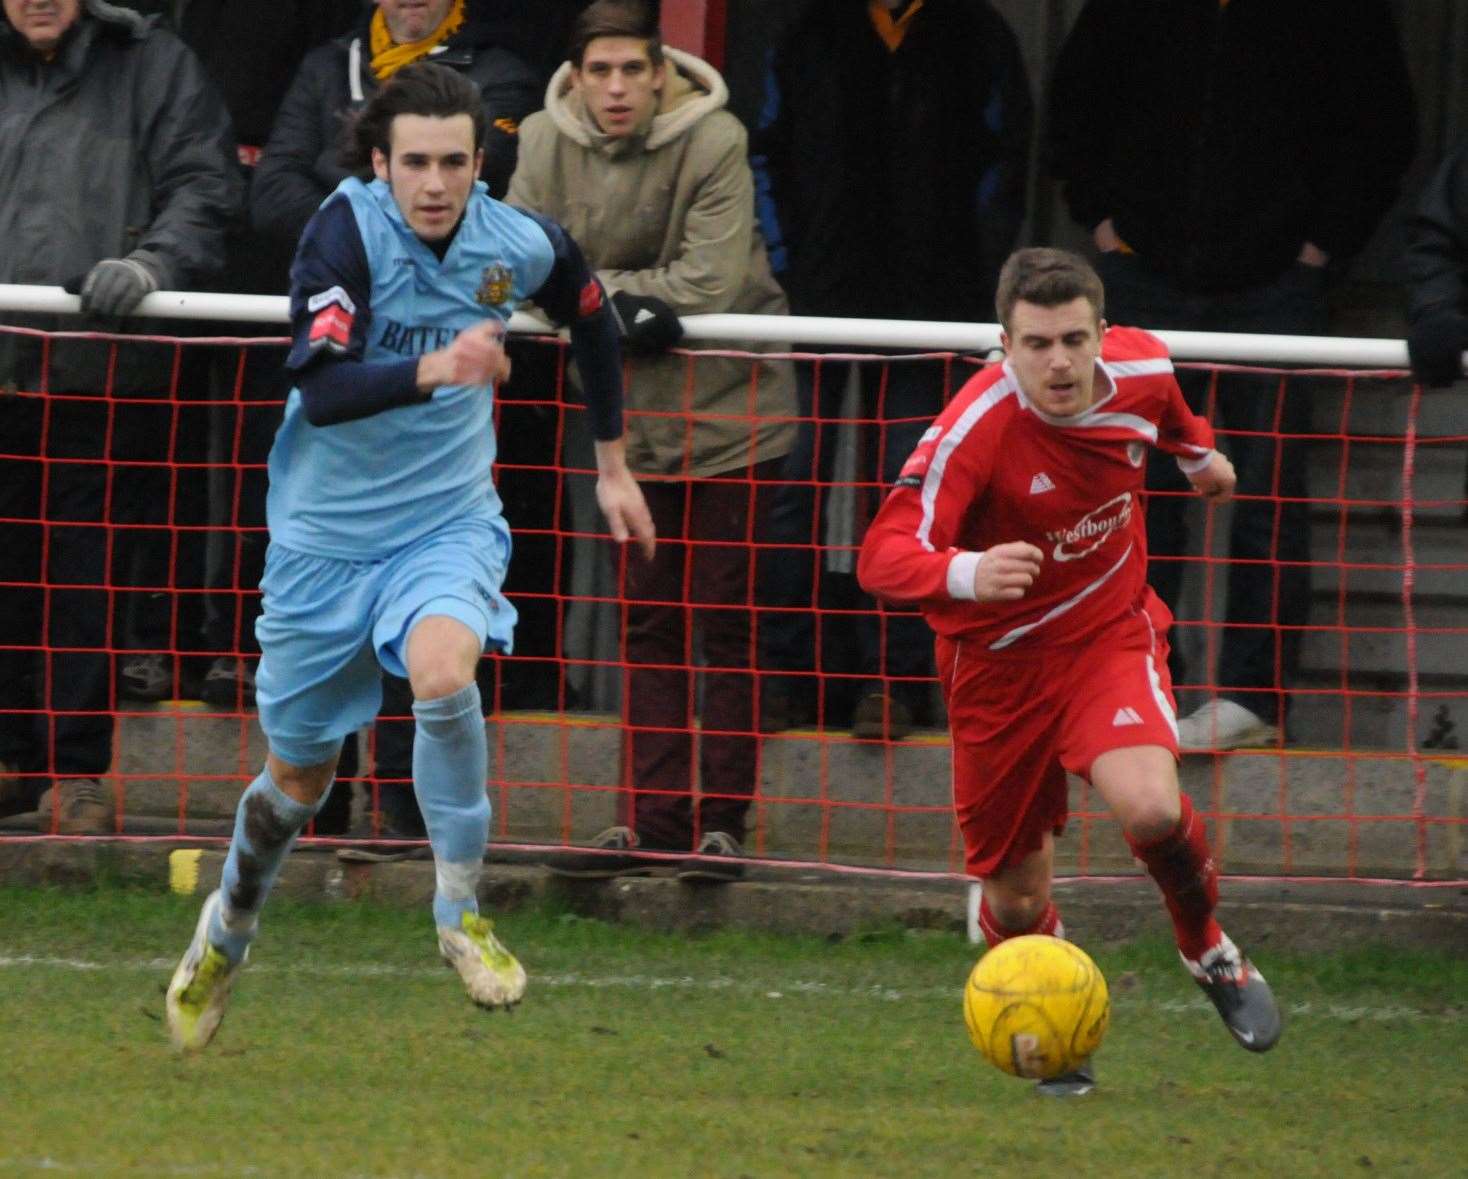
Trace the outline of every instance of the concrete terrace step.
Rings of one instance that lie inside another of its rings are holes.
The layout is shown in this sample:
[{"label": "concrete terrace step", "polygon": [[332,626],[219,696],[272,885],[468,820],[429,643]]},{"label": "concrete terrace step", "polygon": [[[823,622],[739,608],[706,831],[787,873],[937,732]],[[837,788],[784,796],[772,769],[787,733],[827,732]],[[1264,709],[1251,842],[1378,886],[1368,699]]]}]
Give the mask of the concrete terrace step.
[{"label": "concrete terrace step", "polygon": [[[1438,876],[1467,873],[1468,758],[1437,754],[1415,762],[1401,751],[1291,748],[1184,758],[1182,783],[1202,809],[1220,816],[1215,834],[1228,872],[1405,877],[1415,871],[1420,842],[1429,871]],[[933,870],[961,870],[961,848],[951,811],[949,748],[944,734],[928,731],[898,743],[857,742],[843,732],[800,730],[760,738],[759,789],[750,817],[750,850],[777,858]],[[616,717],[590,714],[510,713],[487,721],[495,839],[505,843],[550,844],[584,841],[616,821],[623,780],[622,731]],[[176,704],[127,715],[119,723],[118,755],[112,779],[125,801],[125,829],[131,834],[227,835],[238,795],[261,765],[265,747],[253,716],[233,717]],[[1136,870],[1124,843],[1091,789],[1076,781],[1070,800],[1076,819],[1057,849],[1061,872],[1110,873]],[[11,820],[0,826],[17,830],[26,824]]]}]

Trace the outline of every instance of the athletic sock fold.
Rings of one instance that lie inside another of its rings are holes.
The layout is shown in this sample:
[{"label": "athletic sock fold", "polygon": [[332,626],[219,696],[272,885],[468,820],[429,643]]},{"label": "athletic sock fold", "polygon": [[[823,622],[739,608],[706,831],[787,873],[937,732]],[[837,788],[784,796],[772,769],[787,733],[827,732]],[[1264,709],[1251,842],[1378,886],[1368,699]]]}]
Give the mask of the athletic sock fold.
[{"label": "athletic sock fold", "polygon": [[1044,910],[1028,928],[1013,930],[1007,929],[1000,924],[985,895],[980,897],[979,926],[989,948],[993,948],[1005,941],[1015,937],[1030,935],[1045,935],[1064,939],[1064,928],[1057,909],[1053,902],[1049,902]]}]

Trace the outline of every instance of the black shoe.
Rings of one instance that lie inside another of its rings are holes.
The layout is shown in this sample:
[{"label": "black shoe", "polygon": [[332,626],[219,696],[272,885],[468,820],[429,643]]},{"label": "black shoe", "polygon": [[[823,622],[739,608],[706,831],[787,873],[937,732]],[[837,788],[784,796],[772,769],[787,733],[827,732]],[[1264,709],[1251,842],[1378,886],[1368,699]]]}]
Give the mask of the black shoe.
[{"label": "black shoe", "polygon": [[692,858],[684,861],[677,870],[678,880],[693,882],[726,883],[740,880],[745,874],[744,852],[739,842],[725,832],[719,831],[710,831],[703,836]]},{"label": "black shoe", "polygon": [[170,659],[161,653],[130,655],[123,664],[118,677],[118,694],[129,700],[140,702],[157,702],[168,699],[174,694],[174,678]]},{"label": "black shoe", "polygon": [[895,697],[872,691],[861,699],[853,715],[851,732],[853,737],[864,740],[899,740],[909,735],[913,727],[912,713],[904,703]]},{"label": "black shoe", "polygon": [[254,668],[242,659],[229,656],[220,656],[212,662],[200,684],[200,695],[205,702],[218,707],[253,707],[255,699],[255,677]]},{"label": "black shoe", "polygon": [[1253,1052],[1265,1052],[1274,1046],[1282,1033],[1282,1016],[1271,990],[1262,975],[1225,935],[1217,946],[1205,953],[1198,962],[1182,957],[1184,965],[1212,1002],[1230,1032],[1242,1047]]},{"label": "black shoe", "polygon": [[1071,1098],[1085,1096],[1094,1090],[1096,1081],[1093,1062],[1088,1058],[1075,1069],[1052,1078],[1039,1081],[1035,1090],[1042,1095],[1059,1098]]},{"label": "black shoe", "polygon": [[615,826],[604,831],[594,839],[587,850],[557,855],[545,864],[552,873],[569,878],[598,879],[651,874],[658,865],[658,860],[637,854],[640,843],[635,832],[624,826]]}]

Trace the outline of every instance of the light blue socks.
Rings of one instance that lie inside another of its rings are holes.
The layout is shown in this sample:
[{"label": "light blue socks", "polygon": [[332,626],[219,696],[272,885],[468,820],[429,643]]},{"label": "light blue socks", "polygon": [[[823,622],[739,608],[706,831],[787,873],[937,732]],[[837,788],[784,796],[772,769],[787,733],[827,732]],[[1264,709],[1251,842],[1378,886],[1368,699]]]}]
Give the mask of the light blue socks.
[{"label": "light blue socks", "polygon": [[207,939],[235,963],[241,960],[256,931],[258,916],[284,861],[298,835],[322,804],[305,805],[281,792],[268,770],[264,768],[239,799],[234,830],[221,881],[222,903],[212,918]]},{"label": "light blue socks", "polygon": [[476,891],[488,838],[491,810],[486,791],[488,752],[479,688],[473,682],[449,696],[415,702],[413,708],[416,724],[412,763],[415,791],[434,855],[437,876],[433,910],[437,926],[460,929],[462,913],[478,913]]}]

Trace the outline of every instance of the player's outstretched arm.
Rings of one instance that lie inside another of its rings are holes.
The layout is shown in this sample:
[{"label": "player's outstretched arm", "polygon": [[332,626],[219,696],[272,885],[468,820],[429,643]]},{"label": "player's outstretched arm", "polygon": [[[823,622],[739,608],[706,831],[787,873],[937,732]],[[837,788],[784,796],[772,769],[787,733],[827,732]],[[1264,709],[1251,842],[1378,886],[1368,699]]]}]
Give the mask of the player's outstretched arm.
[{"label": "player's outstretched arm", "polygon": [[472,325],[460,332],[447,347],[424,354],[419,360],[416,380],[419,391],[428,392],[441,386],[500,384],[508,380],[511,372],[511,363],[504,350],[504,327],[496,321],[486,320]]},{"label": "player's outstretched arm", "polygon": [[1219,451],[1213,450],[1207,465],[1201,469],[1188,475],[1189,482],[1202,496],[1224,502],[1231,498],[1236,484],[1236,475],[1231,461]]},{"label": "player's outstretched arm", "polygon": [[1044,555],[1039,548],[1026,542],[1016,541],[992,546],[984,550],[975,568],[973,582],[975,600],[981,602],[1012,601],[1022,598],[1039,575]]},{"label": "player's outstretched arm", "polygon": [[620,543],[635,539],[645,559],[652,559],[655,549],[655,531],[648,507],[640,489],[626,464],[624,442],[620,438],[612,440],[598,440],[594,443],[598,469],[596,492],[598,503],[607,521],[614,540]]}]

